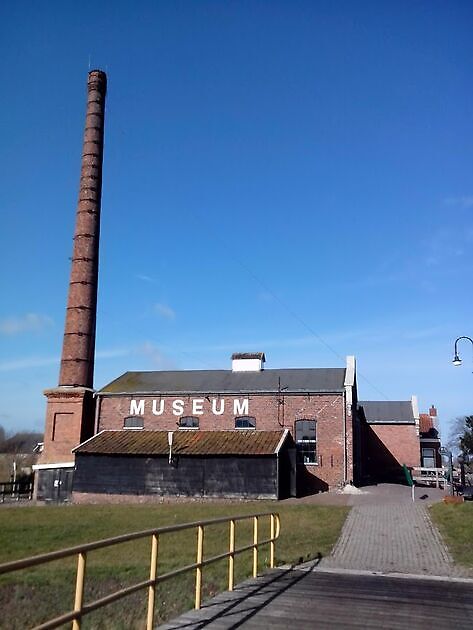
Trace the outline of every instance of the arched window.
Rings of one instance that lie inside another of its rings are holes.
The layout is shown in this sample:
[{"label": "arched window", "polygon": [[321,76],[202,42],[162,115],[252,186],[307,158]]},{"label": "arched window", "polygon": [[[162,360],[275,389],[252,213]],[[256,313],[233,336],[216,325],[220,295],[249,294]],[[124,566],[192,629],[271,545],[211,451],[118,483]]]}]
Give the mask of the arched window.
[{"label": "arched window", "polygon": [[238,429],[255,429],[256,427],[256,421],[255,417],[249,416],[237,416],[239,417],[235,417],[235,428]]},{"label": "arched window", "polygon": [[197,417],[193,416],[184,416],[179,419],[179,428],[182,429],[199,429],[199,420]]},{"label": "arched window", "polygon": [[144,421],[142,417],[134,416],[130,416],[125,418],[124,419],[123,429],[144,429]]},{"label": "arched window", "polygon": [[316,421],[312,419],[300,419],[295,422],[295,436],[298,458],[299,461],[305,464],[313,464],[317,463],[316,438]]}]

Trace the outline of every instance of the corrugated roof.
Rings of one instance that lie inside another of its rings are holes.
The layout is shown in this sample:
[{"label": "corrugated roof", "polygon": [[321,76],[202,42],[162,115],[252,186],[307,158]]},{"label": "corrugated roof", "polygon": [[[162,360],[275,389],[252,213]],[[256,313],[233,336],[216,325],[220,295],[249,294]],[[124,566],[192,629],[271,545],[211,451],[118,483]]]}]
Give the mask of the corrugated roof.
[{"label": "corrugated roof", "polygon": [[172,394],[199,393],[199,394],[230,393],[276,392],[280,389],[286,392],[322,392],[344,391],[345,368],[303,368],[301,369],[284,369],[264,370],[256,372],[234,372],[227,370],[158,371],[142,372],[127,372],[101,389],[99,394],[135,394],[139,393]]},{"label": "corrugated roof", "polygon": [[[222,431],[179,430],[174,432],[172,451],[174,455],[202,456],[207,455],[273,455],[285,433],[285,430],[271,431],[239,430]],[[168,431],[120,430],[104,430],[74,449],[74,453],[85,454],[148,455],[169,455]]]},{"label": "corrugated roof", "polygon": [[368,424],[382,423],[389,424],[415,424],[411,401],[359,401],[359,406],[363,407],[364,413]]}]

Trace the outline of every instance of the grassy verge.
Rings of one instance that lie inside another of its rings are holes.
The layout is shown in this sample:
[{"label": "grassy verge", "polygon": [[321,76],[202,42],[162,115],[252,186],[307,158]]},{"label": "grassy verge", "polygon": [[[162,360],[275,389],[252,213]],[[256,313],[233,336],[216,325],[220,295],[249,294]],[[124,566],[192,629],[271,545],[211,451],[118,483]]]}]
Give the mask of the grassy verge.
[{"label": "grassy verge", "polygon": [[[277,510],[281,517],[281,536],[276,545],[276,564],[294,563],[329,554],[341,530],[349,508],[302,505],[283,505],[257,502],[228,504],[163,504],[156,506],[78,506],[5,508],[0,510],[0,528],[1,534],[0,563],[129,532],[167,525],[254,512]],[[65,559],[28,571],[21,571],[0,578],[0,607],[5,626],[12,629],[29,627],[72,608],[75,573],[75,560]],[[87,560],[86,602],[148,577],[150,549],[149,540],[141,540],[91,552]],[[143,628],[147,593],[142,590],[114,605],[92,613],[84,618],[83,628]],[[170,580],[158,586],[156,624],[193,607],[193,572]],[[158,575],[195,561],[195,531],[164,535],[160,542]],[[207,598],[226,588],[227,564],[225,560],[205,568],[203,578],[203,597]],[[228,524],[205,529],[205,558],[228,550]],[[241,581],[251,574],[251,552],[246,552],[236,557],[236,582]],[[237,524],[237,547],[251,543],[252,530],[249,522]],[[267,545],[260,552],[260,569],[267,565],[269,550]],[[268,518],[262,524],[262,537],[269,537]]]},{"label": "grassy verge", "polygon": [[449,549],[455,561],[460,564],[473,569],[473,503],[465,503],[461,504],[445,504],[441,503],[435,504],[430,509],[433,521],[437,526]]}]

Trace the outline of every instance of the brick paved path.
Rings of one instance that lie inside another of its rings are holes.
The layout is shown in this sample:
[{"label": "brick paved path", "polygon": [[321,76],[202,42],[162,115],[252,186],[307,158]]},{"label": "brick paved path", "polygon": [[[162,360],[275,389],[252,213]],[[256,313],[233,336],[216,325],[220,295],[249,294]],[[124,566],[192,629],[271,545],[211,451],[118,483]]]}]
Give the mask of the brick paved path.
[{"label": "brick paved path", "polygon": [[438,532],[431,522],[427,509],[423,505],[394,503],[382,505],[357,505],[352,508],[348,516],[339,539],[331,555],[320,562],[320,569],[348,569],[373,571],[385,573],[405,573],[431,575],[460,576],[465,575],[465,571],[455,566],[449,553]]}]

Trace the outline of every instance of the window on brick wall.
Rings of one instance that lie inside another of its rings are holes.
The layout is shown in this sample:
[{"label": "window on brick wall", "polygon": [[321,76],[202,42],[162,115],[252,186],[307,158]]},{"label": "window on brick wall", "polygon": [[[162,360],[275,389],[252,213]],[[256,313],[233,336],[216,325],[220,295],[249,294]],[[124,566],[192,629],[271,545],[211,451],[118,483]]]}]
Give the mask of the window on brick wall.
[{"label": "window on brick wall", "polygon": [[178,425],[180,429],[199,429],[199,420],[197,417],[193,416],[184,416],[179,419]]},{"label": "window on brick wall", "polygon": [[235,417],[235,428],[238,429],[255,429],[256,427],[256,418],[251,416],[237,416],[239,417]]},{"label": "window on brick wall", "polygon": [[133,416],[129,416],[124,419],[123,429],[144,429],[144,421],[142,417]]},{"label": "window on brick wall", "polygon": [[428,468],[434,468],[435,466],[435,453],[433,448],[422,448],[422,466]]},{"label": "window on brick wall", "polygon": [[298,459],[298,461],[307,464],[313,464],[317,463],[316,434],[316,421],[312,419],[300,419],[295,422],[295,437]]}]

